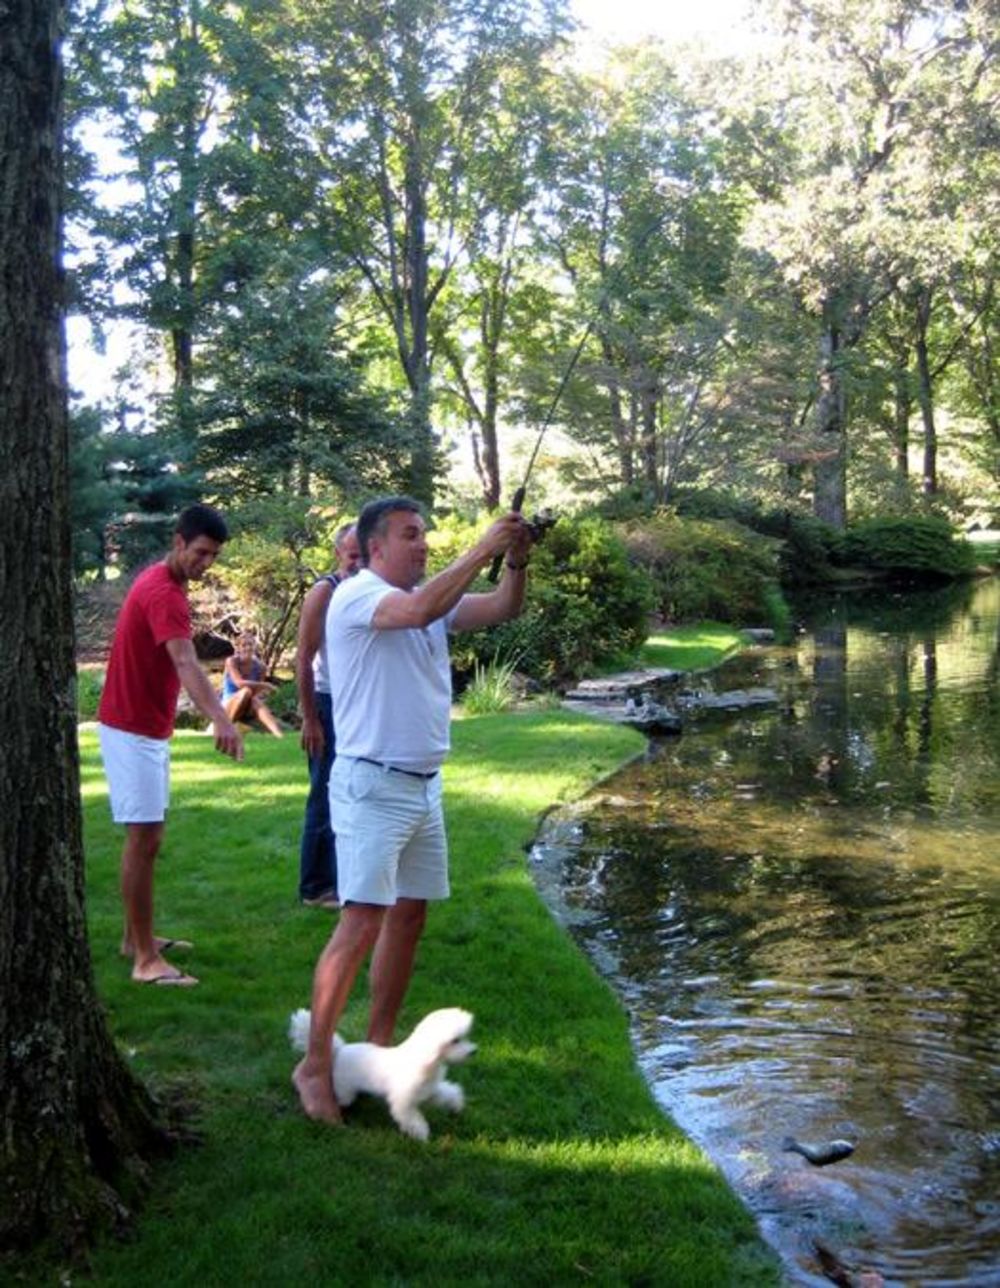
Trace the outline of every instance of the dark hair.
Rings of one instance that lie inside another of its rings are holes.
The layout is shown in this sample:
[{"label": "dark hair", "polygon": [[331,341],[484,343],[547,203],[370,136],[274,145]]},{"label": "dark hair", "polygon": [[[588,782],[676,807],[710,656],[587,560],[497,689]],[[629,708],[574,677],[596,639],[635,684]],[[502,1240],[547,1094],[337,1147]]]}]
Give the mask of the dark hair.
[{"label": "dark hair", "polygon": [[174,532],[180,535],[186,545],[200,536],[205,536],[222,544],[228,539],[229,533],[226,523],[221,514],[213,507],[200,503],[194,503],[183,510],[178,517]]},{"label": "dark hair", "polygon": [[419,502],[405,495],[392,495],[374,500],[364,506],[357,521],[357,535],[360,547],[362,564],[367,566],[369,562],[369,540],[372,535],[385,536],[388,528],[388,517],[391,513],[401,511],[422,514],[422,508]]}]

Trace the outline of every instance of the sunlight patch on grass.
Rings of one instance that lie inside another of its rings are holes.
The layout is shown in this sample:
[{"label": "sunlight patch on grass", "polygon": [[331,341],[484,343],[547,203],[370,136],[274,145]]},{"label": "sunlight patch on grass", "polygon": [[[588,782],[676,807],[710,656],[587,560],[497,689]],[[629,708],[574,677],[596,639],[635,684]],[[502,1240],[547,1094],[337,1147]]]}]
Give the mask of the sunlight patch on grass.
[{"label": "sunlight patch on grass", "polygon": [[688,627],[675,627],[650,636],[639,653],[643,665],[681,670],[702,670],[715,666],[745,645],[745,638],[738,630],[722,624],[703,623]]},{"label": "sunlight patch on grass", "polygon": [[[110,821],[94,733],[82,736],[88,931],[100,997],[130,1065],[160,1089],[183,1088],[197,1103],[201,1144],[158,1166],[148,1206],[129,1241],[110,1242],[95,1251],[89,1273],[100,1288],[131,1288],[154,1268],[169,1284],[262,1283],[305,1283],[508,1284],[522,1282],[777,1284],[780,1276],[749,1215],[701,1153],[660,1111],[636,1067],[621,1006],[539,900],[523,848],[553,801],[577,796],[644,745],[640,734],[560,712],[479,716],[456,723],[444,786],[454,895],[432,909],[399,1028],[405,1034],[429,1008],[461,1004],[475,1013],[478,1055],[453,1076],[466,1088],[467,1108],[459,1117],[431,1107],[432,1139],[422,1146],[400,1135],[380,1101],[352,1105],[346,1131],[325,1130],[301,1116],[288,1080],[295,1058],[286,1036],[289,1013],[308,1001],[315,962],[337,919],[297,902],[298,844],[308,777],[297,739],[261,739],[252,745],[252,766],[232,766],[203,735],[176,738],[171,811],[156,879],[157,931],[194,941],[194,949],[171,957],[203,981],[195,990],[153,989],[133,984],[120,955],[119,829]],[[351,1038],[365,1034],[368,988],[359,979],[339,1027]]]}]

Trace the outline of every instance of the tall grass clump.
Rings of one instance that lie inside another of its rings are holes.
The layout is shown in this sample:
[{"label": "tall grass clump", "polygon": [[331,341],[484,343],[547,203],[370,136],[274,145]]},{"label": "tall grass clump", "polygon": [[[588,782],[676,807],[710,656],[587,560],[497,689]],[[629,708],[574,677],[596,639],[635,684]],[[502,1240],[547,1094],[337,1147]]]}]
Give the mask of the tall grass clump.
[{"label": "tall grass clump", "polygon": [[462,705],[469,714],[480,715],[493,714],[509,710],[516,698],[515,682],[516,664],[513,660],[503,661],[495,654],[492,660],[484,664],[477,660],[474,667],[473,676],[462,696]]}]

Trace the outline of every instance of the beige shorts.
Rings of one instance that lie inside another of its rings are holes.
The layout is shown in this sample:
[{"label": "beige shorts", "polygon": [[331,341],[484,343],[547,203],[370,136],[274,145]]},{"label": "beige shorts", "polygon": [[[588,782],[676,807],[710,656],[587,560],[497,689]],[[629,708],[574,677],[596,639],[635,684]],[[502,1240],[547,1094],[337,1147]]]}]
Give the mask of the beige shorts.
[{"label": "beige shorts", "polygon": [[331,770],[329,786],[331,824],[336,839],[337,885],[340,901],[392,906],[399,898],[438,900],[449,896],[447,847],[442,805],[442,774],[424,779],[338,755]]},{"label": "beige shorts", "polygon": [[100,747],[109,789],[109,796],[112,818],[117,824],[163,822],[169,801],[169,741],[126,732],[101,724],[99,728]]}]

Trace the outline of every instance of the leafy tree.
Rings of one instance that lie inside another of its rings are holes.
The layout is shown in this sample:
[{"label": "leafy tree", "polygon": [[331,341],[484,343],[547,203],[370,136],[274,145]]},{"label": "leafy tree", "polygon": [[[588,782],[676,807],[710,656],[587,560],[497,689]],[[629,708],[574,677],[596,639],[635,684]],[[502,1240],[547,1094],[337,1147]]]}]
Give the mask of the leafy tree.
[{"label": "leafy tree", "polygon": [[[488,145],[497,85],[510,64],[535,65],[556,29],[555,5],[545,0],[405,0],[391,5],[382,0],[334,1],[302,23],[306,68],[314,68],[309,116],[320,156],[329,177],[329,217],[345,250],[363,277],[390,333],[409,397],[410,453],[408,491],[430,502],[439,458],[432,424],[432,315],[460,257],[472,243],[484,213],[478,194],[470,186],[470,161]],[[335,71],[330,68],[329,50],[336,50]]]},{"label": "leafy tree", "polygon": [[[669,64],[652,48],[617,51],[616,62],[599,75],[564,78],[549,181],[552,193],[548,229],[553,250],[573,286],[581,326],[589,326],[593,337],[580,359],[580,378],[592,387],[567,386],[566,410],[574,417],[574,435],[608,453],[618,485],[639,485],[656,502],[671,488],[694,445],[718,420],[728,318],[720,305],[732,261],[740,215],[738,194],[725,190],[712,149],[699,140]],[[594,388],[602,388],[604,397],[594,402]]]},{"label": "leafy tree", "polygon": [[0,77],[0,189],[4,194],[4,216],[0,223],[0,445],[5,465],[0,481],[0,641],[6,661],[0,676],[5,725],[0,774],[4,807],[0,814],[0,1132],[0,1256],[46,1243],[60,1255],[77,1254],[96,1231],[122,1224],[147,1175],[147,1158],[167,1141],[153,1104],[131,1075],[114,1044],[97,998],[86,933],[75,699],[71,579],[68,426],[61,294],[60,187],[62,77],[58,51],[63,12],[57,0],[12,0],[5,8]]},{"label": "leafy tree", "polygon": [[224,317],[212,325],[205,347],[205,360],[213,375],[199,390],[195,408],[199,431],[198,460],[217,486],[232,489],[245,497],[289,492],[299,497],[400,489],[405,479],[408,441],[400,413],[389,397],[374,390],[363,355],[351,353],[340,336],[342,283],[326,266],[326,256],[306,242],[261,258],[225,302]]},{"label": "leafy tree", "polygon": [[444,294],[443,306],[433,318],[433,339],[449,371],[444,388],[471,429],[473,460],[486,508],[492,511],[500,504],[501,482],[499,423],[503,403],[512,401],[514,390],[514,356],[523,343],[524,330],[535,327],[534,307],[542,299],[531,264],[537,247],[537,220],[543,195],[542,174],[555,69],[542,63],[528,70],[522,64],[504,68],[498,81],[487,134],[469,163],[469,184],[478,197],[464,255]]},{"label": "leafy tree", "polygon": [[934,159],[969,136],[970,100],[994,57],[985,22],[985,5],[929,6],[917,0],[783,0],[774,7],[786,38],[760,62],[743,98],[733,94],[722,113],[746,139],[753,134],[749,123],[763,115],[781,140],[764,167],[751,149],[747,175],[762,199],[755,211],[755,244],[775,257],[791,289],[820,322],[812,420],[816,447],[811,451],[816,514],[842,527],[846,517],[846,480],[851,358],[881,305],[904,277],[927,290],[932,282],[919,253],[930,229],[944,224],[954,186],[934,170]]}]

